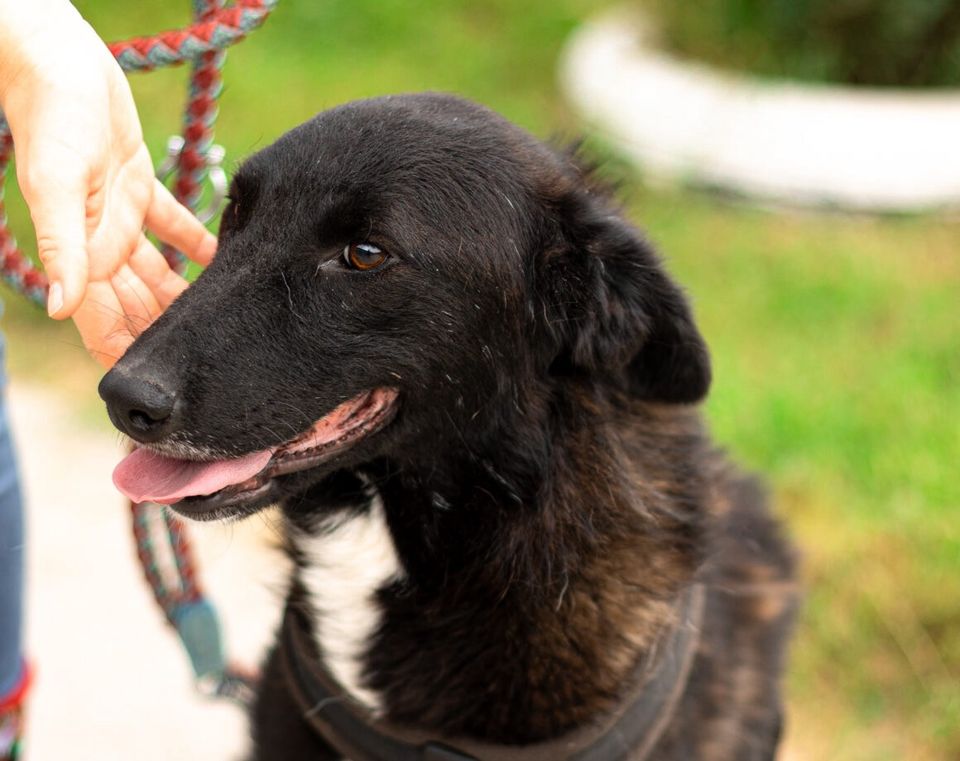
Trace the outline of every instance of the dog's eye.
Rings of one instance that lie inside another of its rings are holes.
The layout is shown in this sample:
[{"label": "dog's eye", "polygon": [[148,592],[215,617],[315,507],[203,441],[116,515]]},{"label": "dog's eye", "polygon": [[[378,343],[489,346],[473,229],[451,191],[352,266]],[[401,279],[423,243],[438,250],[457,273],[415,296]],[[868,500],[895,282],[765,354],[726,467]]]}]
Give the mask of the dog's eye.
[{"label": "dog's eye", "polygon": [[349,267],[356,270],[363,271],[373,270],[386,262],[388,257],[384,251],[375,245],[368,243],[362,243],[358,244],[349,244],[344,249],[343,256],[345,264]]}]

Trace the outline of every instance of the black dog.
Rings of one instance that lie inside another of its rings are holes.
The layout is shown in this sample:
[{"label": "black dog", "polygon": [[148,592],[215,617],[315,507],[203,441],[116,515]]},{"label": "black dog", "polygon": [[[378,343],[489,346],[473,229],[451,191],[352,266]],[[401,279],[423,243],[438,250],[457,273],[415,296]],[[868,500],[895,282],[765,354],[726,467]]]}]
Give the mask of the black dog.
[{"label": "black dog", "polygon": [[772,759],[780,730],[779,678],[794,601],[793,561],[755,486],[710,446],[694,405],[706,395],[711,377],[707,352],[684,297],[642,237],[574,163],[482,107],[448,96],[427,94],[362,101],[324,112],[247,161],[236,175],[214,263],[131,348],[100,385],[113,422],[143,446],[116,470],[116,483],[135,499],[167,503],[183,515],[202,520],[240,516],[279,503],[297,564],[280,638],[267,663],[253,722],[257,759],[731,759]]}]

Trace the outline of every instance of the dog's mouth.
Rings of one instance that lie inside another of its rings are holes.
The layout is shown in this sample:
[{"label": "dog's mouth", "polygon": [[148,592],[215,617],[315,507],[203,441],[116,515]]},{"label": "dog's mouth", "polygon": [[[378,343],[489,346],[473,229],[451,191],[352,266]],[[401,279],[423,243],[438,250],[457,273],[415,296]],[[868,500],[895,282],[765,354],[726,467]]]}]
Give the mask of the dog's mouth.
[{"label": "dog's mouth", "polygon": [[307,430],[278,446],[253,452],[236,458],[213,460],[193,460],[173,458],[144,447],[138,448],[118,464],[113,474],[113,482],[120,491],[135,502],[152,502],[171,506],[178,512],[197,519],[210,519],[250,512],[271,502],[277,493],[275,478],[315,468],[332,460],[352,447],[361,440],[383,429],[392,419],[396,411],[397,390],[388,388],[379,388],[361,394],[341,404],[318,420]]}]

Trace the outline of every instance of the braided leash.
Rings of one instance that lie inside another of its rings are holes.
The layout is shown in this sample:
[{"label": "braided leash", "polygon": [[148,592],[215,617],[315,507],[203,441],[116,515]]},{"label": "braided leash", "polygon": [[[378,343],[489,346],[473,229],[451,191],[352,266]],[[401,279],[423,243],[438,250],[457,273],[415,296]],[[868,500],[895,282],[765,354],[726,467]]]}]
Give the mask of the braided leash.
[{"label": "braided leash", "polygon": [[5,173],[13,148],[12,137],[0,114],[0,265],[4,282],[42,308],[46,302],[47,278],[19,248],[16,240],[9,228],[5,202]]},{"label": "braided leash", "polygon": [[[226,49],[262,24],[279,0],[237,0],[231,7],[224,7],[223,0],[193,0],[194,23],[189,27],[107,45],[125,72],[143,71],[188,62],[192,64],[189,94],[183,120],[183,135],[171,139],[166,160],[158,173],[163,179],[175,172],[174,196],[206,222],[215,217],[227,184],[220,165],[224,151],[213,143],[213,127],[217,114],[217,99],[222,89],[221,72]],[[217,612],[202,591],[195,573],[196,566],[184,526],[167,511],[159,511],[150,503],[130,504],[138,557],[146,579],[167,620],[174,626],[189,656],[200,689],[206,693],[248,703],[252,695],[251,676],[226,664]],[[4,282],[42,308],[46,303],[47,279],[43,272],[21,251],[8,225],[3,193],[6,171],[14,144],[5,121],[0,117],[0,268]],[[182,273],[186,262],[182,254],[166,246],[162,251],[173,267]],[[207,209],[197,212],[208,173],[214,187]],[[159,557],[164,540],[173,562],[164,564]],[[158,544],[154,536],[165,534]]]}]

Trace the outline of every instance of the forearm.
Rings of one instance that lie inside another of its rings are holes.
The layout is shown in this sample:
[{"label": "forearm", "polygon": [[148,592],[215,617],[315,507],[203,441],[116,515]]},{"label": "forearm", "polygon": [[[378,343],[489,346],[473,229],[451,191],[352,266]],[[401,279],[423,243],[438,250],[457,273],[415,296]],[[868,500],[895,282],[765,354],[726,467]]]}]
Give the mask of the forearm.
[{"label": "forearm", "polygon": [[66,0],[0,0],[0,108],[6,111],[6,103],[14,83],[25,74],[35,77],[44,59],[44,53],[56,48],[59,40],[65,40],[75,34],[95,34],[71,3]]}]

